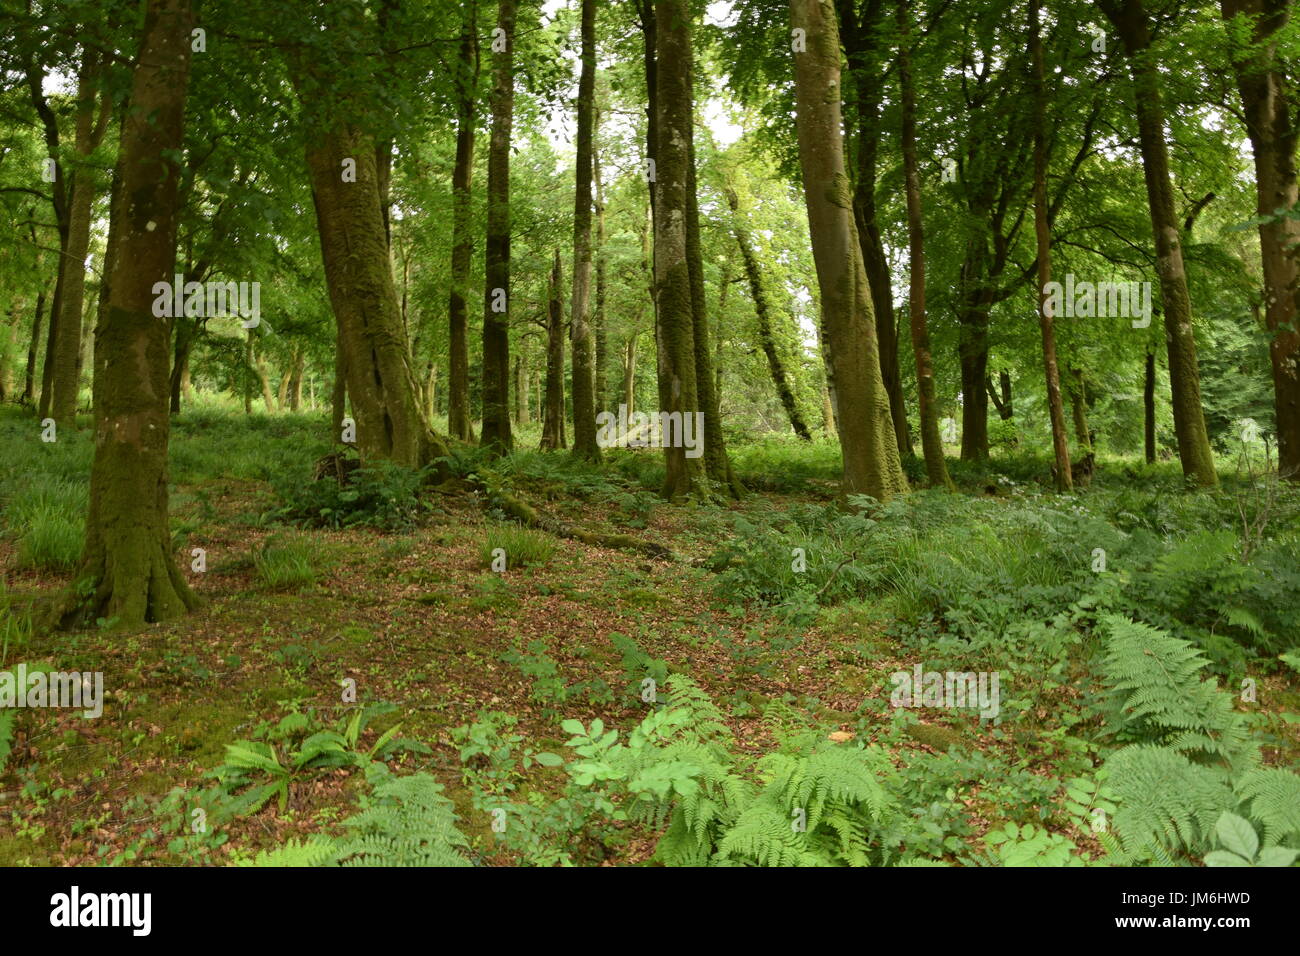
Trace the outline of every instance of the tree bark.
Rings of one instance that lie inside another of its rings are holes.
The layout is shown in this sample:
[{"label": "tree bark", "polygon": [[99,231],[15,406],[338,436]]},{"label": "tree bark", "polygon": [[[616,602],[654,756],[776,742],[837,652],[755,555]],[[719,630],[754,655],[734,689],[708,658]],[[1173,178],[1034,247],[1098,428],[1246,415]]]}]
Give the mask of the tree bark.
[{"label": "tree bark", "polygon": [[[658,320],[657,339],[660,373],[663,379],[661,411],[684,419],[701,410],[697,382],[696,342],[688,227],[690,204],[693,116],[691,16],[686,0],[656,0],[657,128],[654,218],[654,271]],[[683,442],[665,440],[664,452],[666,471],[662,495],[669,500],[699,492],[706,474],[703,458],[687,457]],[[712,438],[706,421],[706,445]]]},{"label": "tree bark", "polygon": [[1251,18],[1251,53],[1234,59],[1234,68],[1254,158],[1261,255],[1265,286],[1265,322],[1271,334],[1270,355],[1274,385],[1279,475],[1300,482],[1300,257],[1300,224],[1291,215],[1299,197],[1296,161],[1298,105],[1292,81],[1278,52],[1278,33],[1288,26],[1291,0],[1220,0],[1224,21],[1243,13]]},{"label": "tree bark", "polygon": [[563,426],[564,412],[564,359],[562,287],[562,269],[559,248],[555,252],[548,290],[548,309],[545,387],[543,403],[543,428],[540,447],[544,450],[556,450],[565,447]]},{"label": "tree bark", "polygon": [[111,97],[99,88],[104,69],[101,55],[88,47],[83,50],[79,73],[75,121],[75,149],[78,161],[71,177],[66,247],[61,257],[62,289],[59,298],[59,313],[52,325],[50,365],[51,369],[49,415],[61,426],[75,427],[75,416],[80,384],[79,367],[85,282],[85,262],[89,248],[92,207],[97,185],[95,172],[87,161],[102,139],[111,107]]},{"label": "tree bark", "polygon": [[1133,87],[1140,148],[1154,238],[1166,336],[1176,437],[1184,476],[1201,487],[1212,487],[1218,484],[1201,403],[1198,362],[1178,221],[1175,212],[1158,69],[1150,50],[1150,22],[1141,0],[1098,0],[1098,4],[1117,28],[1128,57]]},{"label": "tree bark", "polygon": [[1035,233],[1037,254],[1038,310],[1055,466],[1054,473],[1058,491],[1070,491],[1073,487],[1073,481],[1059,375],[1053,317],[1046,305],[1051,274],[1050,254],[1051,236],[1048,218],[1046,181],[1048,163],[1046,137],[1046,92],[1044,86],[1044,62],[1039,22],[1040,15],[1039,0],[1029,0],[1030,46],[1033,74],[1034,106],[1034,169],[1033,192]]},{"label": "tree bark", "polygon": [[[511,242],[509,186],[510,145],[513,125],[513,50],[516,16],[516,0],[499,0],[498,24],[504,47],[493,55],[494,86],[491,103],[492,118],[488,165],[485,306],[483,329],[482,414],[481,444],[497,453],[509,453],[513,446],[508,399],[510,368],[509,347],[510,246]],[[503,305],[505,311],[495,311]]]},{"label": "tree bark", "polygon": [[903,157],[909,244],[909,317],[918,384],[918,403],[923,455],[929,487],[953,490],[954,486],[948,473],[940,431],[926,309],[926,290],[924,230],[916,141],[915,94],[911,72],[910,43],[911,12],[908,0],[900,0],[895,11],[900,37],[897,62],[901,89],[901,145]]},{"label": "tree bark", "polygon": [[591,287],[593,270],[592,225],[593,127],[596,60],[595,39],[595,0],[581,0],[581,67],[577,105],[576,179],[574,223],[574,259],[570,330],[572,355],[571,364],[574,435],[573,454],[594,463],[600,460],[600,450],[596,441],[596,421],[593,337],[591,322]]},{"label": "tree bark", "polygon": [[842,496],[865,494],[884,501],[907,491],[888,398],[882,379],[870,291],[853,215],[851,185],[845,172],[840,101],[840,48],[834,11],[829,0],[791,0],[792,27],[804,31],[806,50],[795,53],[797,131],[805,197],[818,281],[824,334],[843,460]]},{"label": "tree bark", "polygon": [[1156,371],[1156,356],[1153,349],[1148,348],[1146,355],[1144,381],[1144,441],[1145,459],[1147,464],[1153,464],[1156,459],[1156,432],[1155,409]]},{"label": "tree bark", "polygon": [[[307,153],[327,284],[342,352],[346,389],[356,423],[356,444],[363,459],[384,458],[416,469],[448,454],[446,444],[428,428],[416,390],[388,255],[373,139],[352,124],[337,122],[311,132]],[[355,162],[355,182],[344,181],[340,173],[347,158]]]},{"label": "tree bark", "polygon": [[180,170],[172,157],[182,149],[185,103],[189,74],[191,13],[189,0],[149,0],[121,141],[118,172],[122,188],[116,192],[109,238],[113,246],[108,305],[96,330],[94,401],[96,435],[85,549],[76,578],[81,584],[71,592],[72,602],[59,608],[63,624],[79,624],[102,616],[128,627],[178,617],[198,604],[173,558],[168,516],[168,388],[170,319],[153,316],[153,285],[172,276],[178,211],[177,188]]},{"label": "tree bark", "polygon": [[453,172],[453,230],[449,303],[449,343],[448,432],[451,437],[470,443],[474,440],[469,403],[468,299],[473,250],[471,203],[476,117],[475,101],[480,65],[477,31],[477,0],[468,0],[464,5],[457,82],[457,132],[455,165]]},{"label": "tree bark", "polygon": [[[608,334],[606,314],[607,283],[605,203],[602,181],[599,147],[593,147],[593,166],[596,238],[595,254],[595,308],[594,312],[595,358],[595,397],[598,408],[607,408],[609,399],[608,382]],[[597,112],[597,128],[599,127],[599,112]]]},{"label": "tree bark", "polygon": [[857,141],[854,192],[854,215],[871,293],[876,332],[879,344],[882,379],[889,397],[897,444],[903,457],[911,457],[913,452],[898,359],[899,337],[894,312],[891,275],[878,223],[875,197],[878,149],[880,138],[880,110],[885,84],[876,70],[884,21],[884,5],[877,0],[867,4],[859,23],[853,3],[841,3],[841,34],[847,59],[856,85]]},{"label": "tree bark", "polygon": [[26,405],[34,405],[36,400],[35,389],[35,373],[41,337],[46,299],[46,288],[42,287],[37,297],[32,333],[27,355],[24,382],[24,389],[21,401]]}]

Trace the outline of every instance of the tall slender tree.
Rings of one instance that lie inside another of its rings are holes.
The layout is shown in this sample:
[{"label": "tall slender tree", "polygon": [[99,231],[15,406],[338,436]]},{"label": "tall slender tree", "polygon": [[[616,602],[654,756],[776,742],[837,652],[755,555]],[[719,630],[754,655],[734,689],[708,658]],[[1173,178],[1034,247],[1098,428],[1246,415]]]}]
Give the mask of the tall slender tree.
[{"label": "tall slender tree", "polygon": [[888,398],[882,380],[869,286],[853,216],[852,186],[845,172],[840,95],[840,48],[835,13],[829,0],[790,0],[791,21],[794,31],[797,132],[804,190],[820,294],[823,334],[843,460],[842,495],[866,494],[883,501],[907,491]]},{"label": "tall slender tree", "polygon": [[476,98],[480,65],[477,31],[477,0],[465,0],[462,9],[462,26],[456,79],[457,111],[456,155],[453,176],[453,230],[449,300],[449,342],[448,431],[451,437],[464,441],[474,441],[469,405],[468,292],[473,252],[471,213],[471,187],[473,174],[476,119]]},{"label": "tall slender tree", "polygon": [[510,199],[510,147],[513,125],[514,97],[514,74],[513,55],[517,8],[516,0],[499,0],[498,19],[492,42],[493,88],[491,99],[491,128],[488,163],[485,303],[483,329],[482,412],[482,444],[496,452],[507,453],[513,448],[508,396],[510,373],[509,340],[511,224]]},{"label": "tall slender tree", "polygon": [[1199,368],[1179,225],[1175,211],[1159,69],[1152,50],[1151,22],[1142,0],[1095,0],[1116,28],[1126,52],[1131,79],[1141,156],[1155,246],[1169,364],[1175,432],[1184,476],[1202,487],[1218,485],[1201,400]]},{"label": "tall slender tree", "polygon": [[899,0],[895,12],[899,36],[898,66],[901,92],[901,145],[904,168],[904,182],[907,211],[909,247],[909,309],[910,329],[917,372],[918,403],[923,455],[930,487],[950,489],[954,487],[947,470],[940,432],[926,308],[926,269],[924,227],[916,141],[916,107],[911,65],[911,13],[909,0]]},{"label": "tall slender tree", "polygon": [[570,330],[572,354],[571,366],[574,425],[573,453],[578,457],[593,461],[600,461],[600,450],[596,442],[594,356],[591,316],[591,291],[593,267],[592,228],[593,129],[596,62],[595,35],[595,0],[581,0],[581,66],[577,105],[576,181],[574,223],[574,258]]}]

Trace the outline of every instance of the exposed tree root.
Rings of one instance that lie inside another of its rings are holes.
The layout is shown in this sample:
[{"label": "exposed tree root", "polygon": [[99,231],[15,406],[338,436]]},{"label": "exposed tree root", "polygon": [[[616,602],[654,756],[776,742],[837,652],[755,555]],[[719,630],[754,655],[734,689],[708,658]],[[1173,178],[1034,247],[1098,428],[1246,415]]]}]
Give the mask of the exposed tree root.
[{"label": "exposed tree root", "polygon": [[579,541],[592,546],[634,551],[650,557],[673,561],[678,560],[678,556],[667,547],[624,534],[611,534],[579,528],[540,513],[529,504],[507,493],[500,491],[490,493],[480,485],[490,504],[498,508],[514,520],[527,527],[539,529],[560,537]]}]

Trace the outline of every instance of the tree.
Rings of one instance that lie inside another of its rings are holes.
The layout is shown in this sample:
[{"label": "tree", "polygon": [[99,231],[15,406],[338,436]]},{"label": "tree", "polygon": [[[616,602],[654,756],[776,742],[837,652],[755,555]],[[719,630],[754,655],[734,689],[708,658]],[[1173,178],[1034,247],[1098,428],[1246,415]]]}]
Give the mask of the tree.
[{"label": "tree", "polygon": [[795,71],[797,130],[805,198],[820,293],[824,348],[827,353],[831,392],[843,459],[842,495],[866,494],[884,501],[907,491],[888,398],[883,385],[868,282],[853,217],[852,189],[845,171],[840,103],[840,48],[834,12],[828,0],[791,0],[791,22],[796,34]]},{"label": "tree", "polygon": [[1033,77],[1034,105],[1034,150],[1033,193],[1035,233],[1037,250],[1038,310],[1055,466],[1056,485],[1058,490],[1069,491],[1073,485],[1068,442],[1064,417],[1053,316],[1047,306],[1049,296],[1048,285],[1051,281],[1051,237],[1046,186],[1048,161],[1046,136],[1047,130],[1043,53],[1039,19],[1040,15],[1040,0],[1029,0],[1029,35]]},{"label": "tree", "polygon": [[1300,258],[1300,223],[1293,215],[1300,193],[1295,155],[1300,128],[1300,100],[1279,49],[1279,39],[1290,18],[1291,0],[1221,0],[1222,17],[1231,24],[1238,17],[1248,18],[1246,42],[1234,52],[1233,65],[1254,160],[1259,238],[1265,286],[1265,320],[1271,336],[1270,355],[1273,378],[1280,475],[1300,482]]},{"label": "tree", "polygon": [[931,487],[954,489],[948,473],[941,439],[936,401],[933,364],[926,312],[926,268],[923,219],[916,142],[915,98],[911,67],[909,2],[900,0],[896,8],[896,20],[899,30],[899,50],[897,62],[901,89],[901,137],[909,239],[909,306],[910,328],[917,373],[918,403],[923,453],[928,482]]},{"label": "tree", "polygon": [[480,61],[477,34],[477,0],[468,0],[464,5],[457,78],[457,126],[456,155],[452,186],[454,207],[449,306],[449,332],[448,431],[451,437],[464,441],[474,441],[469,404],[468,312],[467,297],[473,251],[470,216],[471,184],[473,175],[476,116],[475,104]]},{"label": "tree", "polygon": [[493,89],[491,99],[491,128],[488,163],[485,307],[483,328],[482,421],[482,445],[499,453],[508,453],[513,447],[508,396],[510,370],[509,337],[511,221],[510,198],[510,147],[513,123],[514,91],[513,50],[516,19],[516,0],[500,0],[497,26],[493,36]]},{"label": "tree", "polygon": [[185,101],[189,76],[191,12],[189,0],[148,0],[123,131],[117,173],[122,183],[111,213],[112,268],[108,278],[108,306],[96,330],[94,393],[95,443],[85,550],[76,576],[91,596],[84,603],[75,589],[58,611],[65,624],[106,617],[127,627],[175,618],[198,605],[173,558],[168,515],[168,372],[170,320],[153,315],[154,283],[171,280],[175,255],[179,167],[174,157],[182,145]]},{"label": "tree", "polygon": [[577,141],[574,228],[574,267],[571,310],[572,388],[574,423],[573,455],[591,461],[600,461],[600,450],[596,441],[596,405],[591,316],[591,291],[593,264],[592,233],[593,122],[596,61],[595,38],[595,0],[581,0],[581,68],[577,105]]},{"label": "tree", "polygon": [[[691,182],[693,118],[690,11],[686,0],[656,0],[654,6],[657,77],[654,230],[655,300],[657,304],[657,340],[661,386],[661,410],[683,421],[701,410],[697,382],[694,304],[688,246],[688,224]],[[662,494],[669,499],[698,493],[705,472],[701,458],[687,457],[683,442],[664,435],[666,475]],[[706,425],[705,442],[712,440]]]},{"label": "tree", "polygon": [[1218,484],[1201,402],[1199,370],[1185,267],[1169,169],[1169,158],[1158,68],[1151,49],[1151,25],[1142,0],[1096,0],[1119,33],[1128,59],[1143,170],[1156,252],[1168,356],[1175,429],[1184,476],[1205,488]]}]

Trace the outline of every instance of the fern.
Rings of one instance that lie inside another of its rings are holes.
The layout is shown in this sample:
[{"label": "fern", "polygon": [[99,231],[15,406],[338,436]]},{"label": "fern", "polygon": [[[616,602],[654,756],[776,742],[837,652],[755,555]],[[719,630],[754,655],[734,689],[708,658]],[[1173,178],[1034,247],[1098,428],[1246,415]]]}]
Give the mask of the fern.
[{"label": "fern", "polygon": [[443,788],[431,775],[421,773],[400,777],[394,776],[385,765],[376,763],[367,769],[367,777],[374,788],[362,811],[343,823],[352,833],[337,843],[338,861],[345,866],[410,866],[463,867],[471,865],[457,848],[468,847],[468,840],[456,827],[455,805],[442,794]]},{"label": "fern", "polygon": [[335,865],[337,858],[337,848],[333,840],[323,837],[319,837],[300,842],[291,840],[278,848],[260,851],[254,859],[238,864],[248,867],[318,867]]},{"label": "fern", "polygon": [[1150,859],[1158,865],[1174,865],[1182,855],[1199,856],[1209,848],[1215,824],[1221,814],[1235,806],[1236,801],[1222,773],[1214,769],[1193,763],[1185,756],[1166,747],[1136,745],[1124,748],[1110,757],[1106,765],[1110,783],[1119,804],[1114,819],[1117,838],[1103,839],[1103,843],[1126,864]]},{"label": "fern", "polygon": [[795,757],[780,753],[771,754],[760,761],[760,768],[770,775],[770,785],[788,810],[803,809],[807,815],[807,827],[810,832],[816,830],[828,803],[860,807],[876,822],[891,805],[890,797],[881,784],[880,777],[888,769],[888,762],[875,750],[856,750],[839,746],[820,748],[807,757]]},{"label": "fern", "polygon": [[1102,668],[1110,690],[1112,710],[1128,740],[1166,744],[1178,751],[1199,758],[1217,758],[1237,767],[1252,762],[1256,750],[1249,742],[1245,717],[1234,710],[1232,697],[1218,689],[1215,683],[1198,675],[1209,663],[1192,644],[1157,629],[1114,614],[1102,619],[1107,651]]},{"label": "fern", "polygon": [[1276,768],[1256,768],[1245,773],[1235,784],[1236,794],[1248,808],[1250,816],[1262,826],[1265,846],[1273,846],[1285,841],[1295,842],[1300,836],[1300,776],[1287,770]]}]

